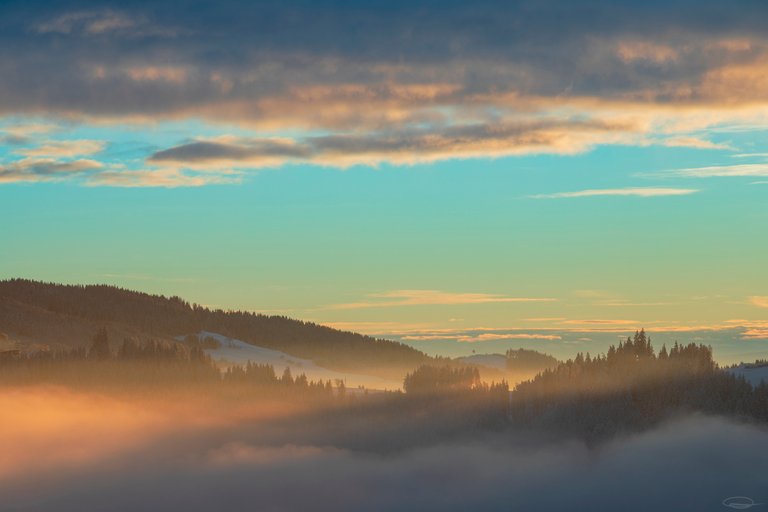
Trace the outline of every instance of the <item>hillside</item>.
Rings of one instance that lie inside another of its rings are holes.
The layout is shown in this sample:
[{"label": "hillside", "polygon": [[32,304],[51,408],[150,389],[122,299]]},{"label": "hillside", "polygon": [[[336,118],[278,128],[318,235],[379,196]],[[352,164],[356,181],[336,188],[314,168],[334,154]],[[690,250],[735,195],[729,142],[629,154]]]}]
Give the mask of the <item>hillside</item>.
[{"label": "hillside", "polygon": [[213,310],[187,302],[180,298],[154,295],[103,285],[63,285],[19,279],[0,281],[0,331],[19,341],[32,344],[46,344],[55,348],[87,345],[97,328],[106,327],[113,345],[127,336],[148,336],[168,339],[202,331],[215,332],[259,346],[276,350],[301,358],[310,359],[327,368],[348,371],[362,371],[384,375],[412,368],[431,359],[423,353],[407,345],[279,316],[268,316],[249,312]]}]

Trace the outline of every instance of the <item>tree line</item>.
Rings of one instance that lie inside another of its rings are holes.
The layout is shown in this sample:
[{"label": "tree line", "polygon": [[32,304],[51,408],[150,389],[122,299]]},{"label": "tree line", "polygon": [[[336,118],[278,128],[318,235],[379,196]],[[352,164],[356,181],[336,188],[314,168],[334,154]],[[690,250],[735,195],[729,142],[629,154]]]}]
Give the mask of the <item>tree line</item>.
[{"label": "tree line", "polygon": [[154,339],[125,338],[116,351],[112,351],[107,329],[98,329],[88,346],[56,351],[14,352],[10,357],[0,358],[0,386],[46,384],[81,386],[93,390],[101,389],[167,391],[181,388],[194,389],[199,393],[222,391],[231,393],[235,391],[245,398],[252,397],[319,399],[342,399],[348,396],[345,383],[341,380],[331,381],[311,380],[303,373],[294,377],[287,366],[279,377],[272,365],[251,363],[230,366],[222,372],[204,350],[205,342],[189,337],[186,343]]},{"label": "tree line", "polygon": [[[598,440],[620,433],[648,428],[674,415],[694,412],[729,416],[749,421],[768,422],[768,385],[764,382],[755,388],[743,377],[723,371],[714,361],[711,346],[676,343],[668,349],[665,345],[656,353],[649,336],[642,330],[616,346],[610,346],[606,354],[594,356],[580,353],[575,357],[539,373],[533,378],[519,384],[509,393],[505,382],[482,385],[476,369],[431,365],[424,365],[405,377],[404,390],[411,396],[453,397],[454,402],[465,400],[471,395],[475,400],[483,400],[492,394],[506,399],[485,400],[487,406],[495,409],[496,417],[506,416],[509,425],[541,432],[554,432]],[[486,416],[495,412],[485,411]]]},{"label": "tree line", "polygon": [[663,345],[658,354],[643,329],[616,347],[611,346],[605,355],[580,354],[553,369],[546,370],[533,379],[518,385],[511,396],[511,417],[516,423],[538,428],[558,429],[593,438],[600,438],[620,432],[647,428],[675,414],[694,412],[730,416],[752,421],[768,422],[768,384],[754,387],[744,378],[721,370],[713,359],[711,346],[675,343],[670,349]]},{"label": "tree line", "polygon": [[13,304],[27,304],[57,314],[45,321],[82,320],[96,325],[123,326],[148,336],[172,338],[194,332],[206,331],[218,333],[264,347],[282,351],[297,357],[312,359],[320,365],[337,370],[395,371],[402,375],[401,369],[413,367],[431,360],[426,354],[402,343],[339,330],[309,322],[300,321],[283,316],[271,316],[245,311],[214,309],[190,303],[177,296],[168,297],[137,292],[106,285],[65,285],[20,279],[0,280],[0,309],[12,310]]}]

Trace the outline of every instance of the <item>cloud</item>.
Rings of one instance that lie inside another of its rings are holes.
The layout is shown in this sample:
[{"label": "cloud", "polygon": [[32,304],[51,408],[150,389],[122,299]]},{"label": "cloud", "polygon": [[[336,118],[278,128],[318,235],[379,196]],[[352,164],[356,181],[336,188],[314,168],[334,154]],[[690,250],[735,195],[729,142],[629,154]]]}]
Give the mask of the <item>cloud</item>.
[{"label": "cloud", "polygon": [[132,15],[123,11],[107,9],[92,10],[68,12],[47,20],[35,26],[34,30],[40,34],[54,34],[71,36],[75,35],[88,37],[109,35],[123,37],[172,36],[176,34],[175,29],[158,27],[150,22],[143,16]]},{"label": "cloud", "polygon": [[675,188],[650,187],[627,187],[629,188],[609,189],[593,189],[570,192],[564,192],[558,193],[533,195],[528,197],[535,199],[547,199],[570,198],[605,196],[624,196],[647,197],[675,196],[688,195],[699,192],[699,189]]},{"label": "cloud", "polygon": [[455,293],[436,290],[396,290],[387,292],[367,295],[372,300],[352,303],[336,304],[327,307],[331,309],[357,309],[431,305],[455,305],[501,303],[539,302],[552,302],[557,300],[552,298],[509,297],[496,294],[474,293]]},{"label": "cloud", "polygon": [[462,334],[460,330],[456,332],[444,332],[440,334],[417,334],[401,336],[400,339],[406,341],[424,341],[447,340],[453,340],[464,343],[470,343],[490,341],[519,340],[546,340],[553,341],[562,339],[561,335],[538,333],[492,333],[470,334]]},{"label": "cloud", "polygon": [[69,140],[49,141],[40,146],[18,150],[15,153],[29,157],[39,157],[70,158],[85,155],[90,155],[101,152],[106,145],[103,141],[80,139],[82,140]]},{"label": "cloud", "polygon": [[660,44],[648,41],[636,40],[638,41],[621,41],[617,44],[616,53],[622,60],[628,63],[639,61],[646,61],[658,64],[670,63],[678,60],[680,54],[679,51],[668,45]]},{"label": "cloud", "polygon": [[593,303],[597,306],[608,307],[663,307],[668,306],[675,305],[678,303],[672,302],[663,302],[659,301],[655,302],[633,302],[625,300],[615,300],[613,301],[600,301]]},{"label": "cloud", "polygon": [[11,145],[19,145],[29,143],[34,135],[48,133],[57,129],[58,125],[47,123],[24,123],[20,124],[16,123],[5,126],[0,126],[0,143]]},{"label": "cloud", "polygon": [[102,169],[104,165],[99,162],[88,159],[81,159],[69,161],[60,161],[48,158],[27,158],[6,164],[0,164],[0,183],[27,182],[56,181],[82,176],[88,173]]},{"label": "cloud", "polygon": [[103,186],[127,188],[156,187],[172,188],[183,187],[198,187],[208,185],[234,184],[240,182],[241,176],[235,173],[190,173],[173,169],[165,170],[138,170],[117,169],[113,170],[106,170],[89,176],[85,182],[86,186]]},{"label": "cloud", "polygon": [[182,84],[186,82],[188,77],[188,71],[183,68],[171,66],[147,66],[145,67],[138,67],[128,68],[126,71],[131,79],[138,82],[147,82],[158,81],[178,84]]},{"label": "cloud", "polygon": [[[727,323],[743,328],[739,337],[744,340],[759,340],[768,339],[768,321],[760,321],[741,319],[728,320]],[[756,307],[768,307],[768,297],[751,297],[750,302]],[[749,361],[746,358],[741,361]],[[758,354],[749,354],[753,356]]]},{"label": "cloud", "polygon": [[734,149],[729,144],[721,143],[715,143],[711,141],[695,137],[688,137],[683,136],[679,137],[675,137],[664,140],[663,145],[670,147],[687,147],[699,149],[728,150]]},{"label": "cloud", "polygon": [[559,335],[554,334],[532,333],[483,333],[476,335],[460,336],[455,339],[459,342],[472,343],[491,341],[518,340],[540,340],[557,341],[563,338]]},{"label": "cloud", "polygon": [[689,178],[735,177],[759,177],[768,176],[768,164],[740,164],[736,165],[729,165],[700,167],[675,169],[644,174],[647,176],[663,176]]},{"label": "cloud", "polygon": [[754,327],[751,327],[743,331],[741,335],[742,339],[747,340],[768,340],[768,326],[758,326]]},{"label": "cloud", "polygon": [[629,325],[638,325],[638,321],[634,320],[610,319],[577,319],[573,320],[567,320],[563,322],[563,324],[578,325],[596,325],[600,326],[604,325],[606,326]]},{"label": "cloud", "polygon": [[[365,9],[320,8],[307,4],[291,8],[274,2],[247,3],[229,1],[183,13],[169,7],[126,2],[122,9],[83,8],[81,3],[62,3],[53,14],[8,7],[5,16],[33,30],[14,31],[21,64],[32,63],[38,45],[52,35],[64,36],[66,65],[73,62],[122,68],[124,60],[151,66],[170,61],[195,70],[201,82],[191,89],[180,88],[178,100],[159,105],[135,95],[136,89],[121,89],[110,104],[72,102],[91,112],[127,109],[175,113],[197,110],[211,116],[224,110],[245,120],[267,103],[289,98],[291,90],[346,90],[349,101],[329,104],[336,112],[373,98],[377,86],[407,93],[381,97],[396,114],[470,106],[475,99],[498,96],[495,106],[503,106],[503,98],[513,94],[523,98],[537,96],[554,99],[592,98],[667,103],[672,99],[699,104],[737,97],[724,86],[739,85],[739,79],[751,72],[758,77],[766,54],[765,40],[757,22],[765,10],[757,6],[735,15],[729,8],[710,1],[699,7],[701,14],[693,20],[684,1],[673,2],[665,11],[665,23],[658,23],[653,6],[616,6],[598,2],[582,13],[560,0],[536,6],[483,1],[467,6],[455,4],[437,9],[420,2],[397,1]],[[88,39],[107,35],[115,37],[107,42],[119,62],[110,62]],[[49,106],[62,105],[67,95],[50,95],[38,98]],[[223,90],[209,82],[214,75],[233,85]],[[68,89],[77,94],[75,73],[65,75]],[[302,116],[307,121],[323,112],[319,104]],[[309,108],[311,97],[303,96],[294,109]],[[138,37],[166,33],[179,36],[173,39]],[[728,18],[729,24],[714,24],[707,20]],[[118,95],[133,100],[120,106]],[[598,22],[609,15],[611,23]]]},{"label": "cloud", "polygon": [[[55,9],[11,3],[2,5],[4,47],[14,50],[0,56],[0,115],[46,115],[88,122],[149,122],[188,119],[227,123],[253,135],[228,141],[197,139],[156,152],[149,163],[211,169],[272,167],[295,161],[337,166],[386,162],[400,164],[454,158],[482,158],[537,153],[571,154],[607,144],[647,144],[651,142],[702,149],[729,149],[706,139],[706,130],[726,129],[732,123],[764,127],[768,114],[768,40],[763,29],[767,8],[755,2],[739,9],[710,0],[698,3],[694,14],[685,0],[670,2],[661,21],[655,5],[620,5],[602,0],[578,10],[568,1],[501,3],[493,0],[445,5],[400,0],[361,8],[227,0],[193,10],[181,10],[169,4],[128,1],[109,9],[95,2],[63,1]],[[290,140],[274,140],[273,134],[290,134]]]},{"label": "cloud", "polygon": [[[129,169],[117,164],[110,165],[91,159],[81,159],[33,158],[29,157],[0,165],[0,183],[37,182],[48,182],[68,180],[74,180],[91,187],[101,186],[130,188],[147,187],[162,187],[166,188],[187,187],[196,187],[208,185],[238,183],[242,177],[238,172],[210,172],[202,173],[193,171],[173,169]],[[64,145],[53,145],[33,149],[32,154],[47,154],[59,153],[63,156],[71,156],[83,151],[99,151],[100,145],[83,144],[74,146]]]},{"label": "cloud", "polygon": [[200,140],[157,152],[149,158],[149,162],[158,165],[170,164],[203,169],[225,167],[262,167],[277,166],[289,159],[309,158],[311,151],[309,147],[301,145],[290,139],[279,138],[248,140],[225,136],[210,140]]},{"label": "cloud", "polygon": [[749,299],[750,303],[754,306],[762,308],[768,308],[768,296],[750,296]]},{"label": "cloud", "polygon": [[384,162],[408,164],[454,158],[496,157],[537,153],[557,153],[570,154],[584,151],[601,142],[615,139],[620,133],[631,131],[631,127],[617,123],[562,119],[512,123],[508,122],[489,124],[462,124],[439,128],[378,131],[364,135],[343,134],[305,137],[301,139],[271,138],[250,139],[227,136],[206,140],[199,140],[157,152],[149,158],[148,162],[157,165],[173,165],[201,169],[218,169],[224,167],[249,168],[275,167],[291,162],[305,162],[342,167],[361,164],[374,165]]},{"label": "cloud", "polygon": [[56,181],[70,180],[79,182],[87,186],[136,187],[195,187],[213,184],[227,184],[238,183],[241,179],[241,173],[226,169],[204,172],[187,169],[148,166],[136,169],[117,163],[104,162],[82,157],[94,155],[103,152],[106,146],[106,141],[85,139],[35,141],[35,136],[53,131],[59,128],[55,125],[39,124],[25,124],[1,128],[6,135],[0,141],[10,144],[22,144],[26,146],[12,151],[9,156],[24,157],[0,163],[0,183]]}]

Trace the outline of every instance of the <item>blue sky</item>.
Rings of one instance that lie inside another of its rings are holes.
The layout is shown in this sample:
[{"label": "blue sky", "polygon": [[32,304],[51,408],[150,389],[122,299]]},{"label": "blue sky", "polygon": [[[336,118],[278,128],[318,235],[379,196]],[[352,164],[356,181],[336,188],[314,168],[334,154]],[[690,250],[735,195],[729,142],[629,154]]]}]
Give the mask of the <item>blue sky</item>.
[{"label": "blue sky", "polygon": [[759,353],[768,337],[768,275],[765,270],[768,179],[768,97],[763,83],[768,69],[768,41],[763,32],[768,11],[760,2],[645,3],[591,2],[574,11],[571,3],[387,3],[227,2],[194,10],[169,2],[63,2],[47,8],[10,2],[2,7],[0,115],[0,276],[78,283],[106,283],[186,298],[210,306],[283,314],[457,352],[541,344],[590,349],[589,339],[616,337],[641,326],[683,339],[722,334],[724,353]]}]

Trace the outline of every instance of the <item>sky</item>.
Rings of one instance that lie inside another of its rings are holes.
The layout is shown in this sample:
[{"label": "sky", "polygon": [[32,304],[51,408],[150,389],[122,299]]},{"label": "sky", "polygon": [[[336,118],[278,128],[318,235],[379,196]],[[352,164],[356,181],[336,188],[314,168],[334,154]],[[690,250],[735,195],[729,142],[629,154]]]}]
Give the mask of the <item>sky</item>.
[{"label": "sky", "polygon": [[183,298],[212,307],[279,314],[404,341],[436,353],[448,345],[456,352],[499,350],[520,345],[589,350],[591,341],[618,337],[642,327],[670,338],[721,340],[724,353],[768,354],[768,143],[768,8],[763,1],[481,1],[95,2],[70,0],[33,4],[9,0],[0,7],[0,275],[69,283],[104,283]]}]

